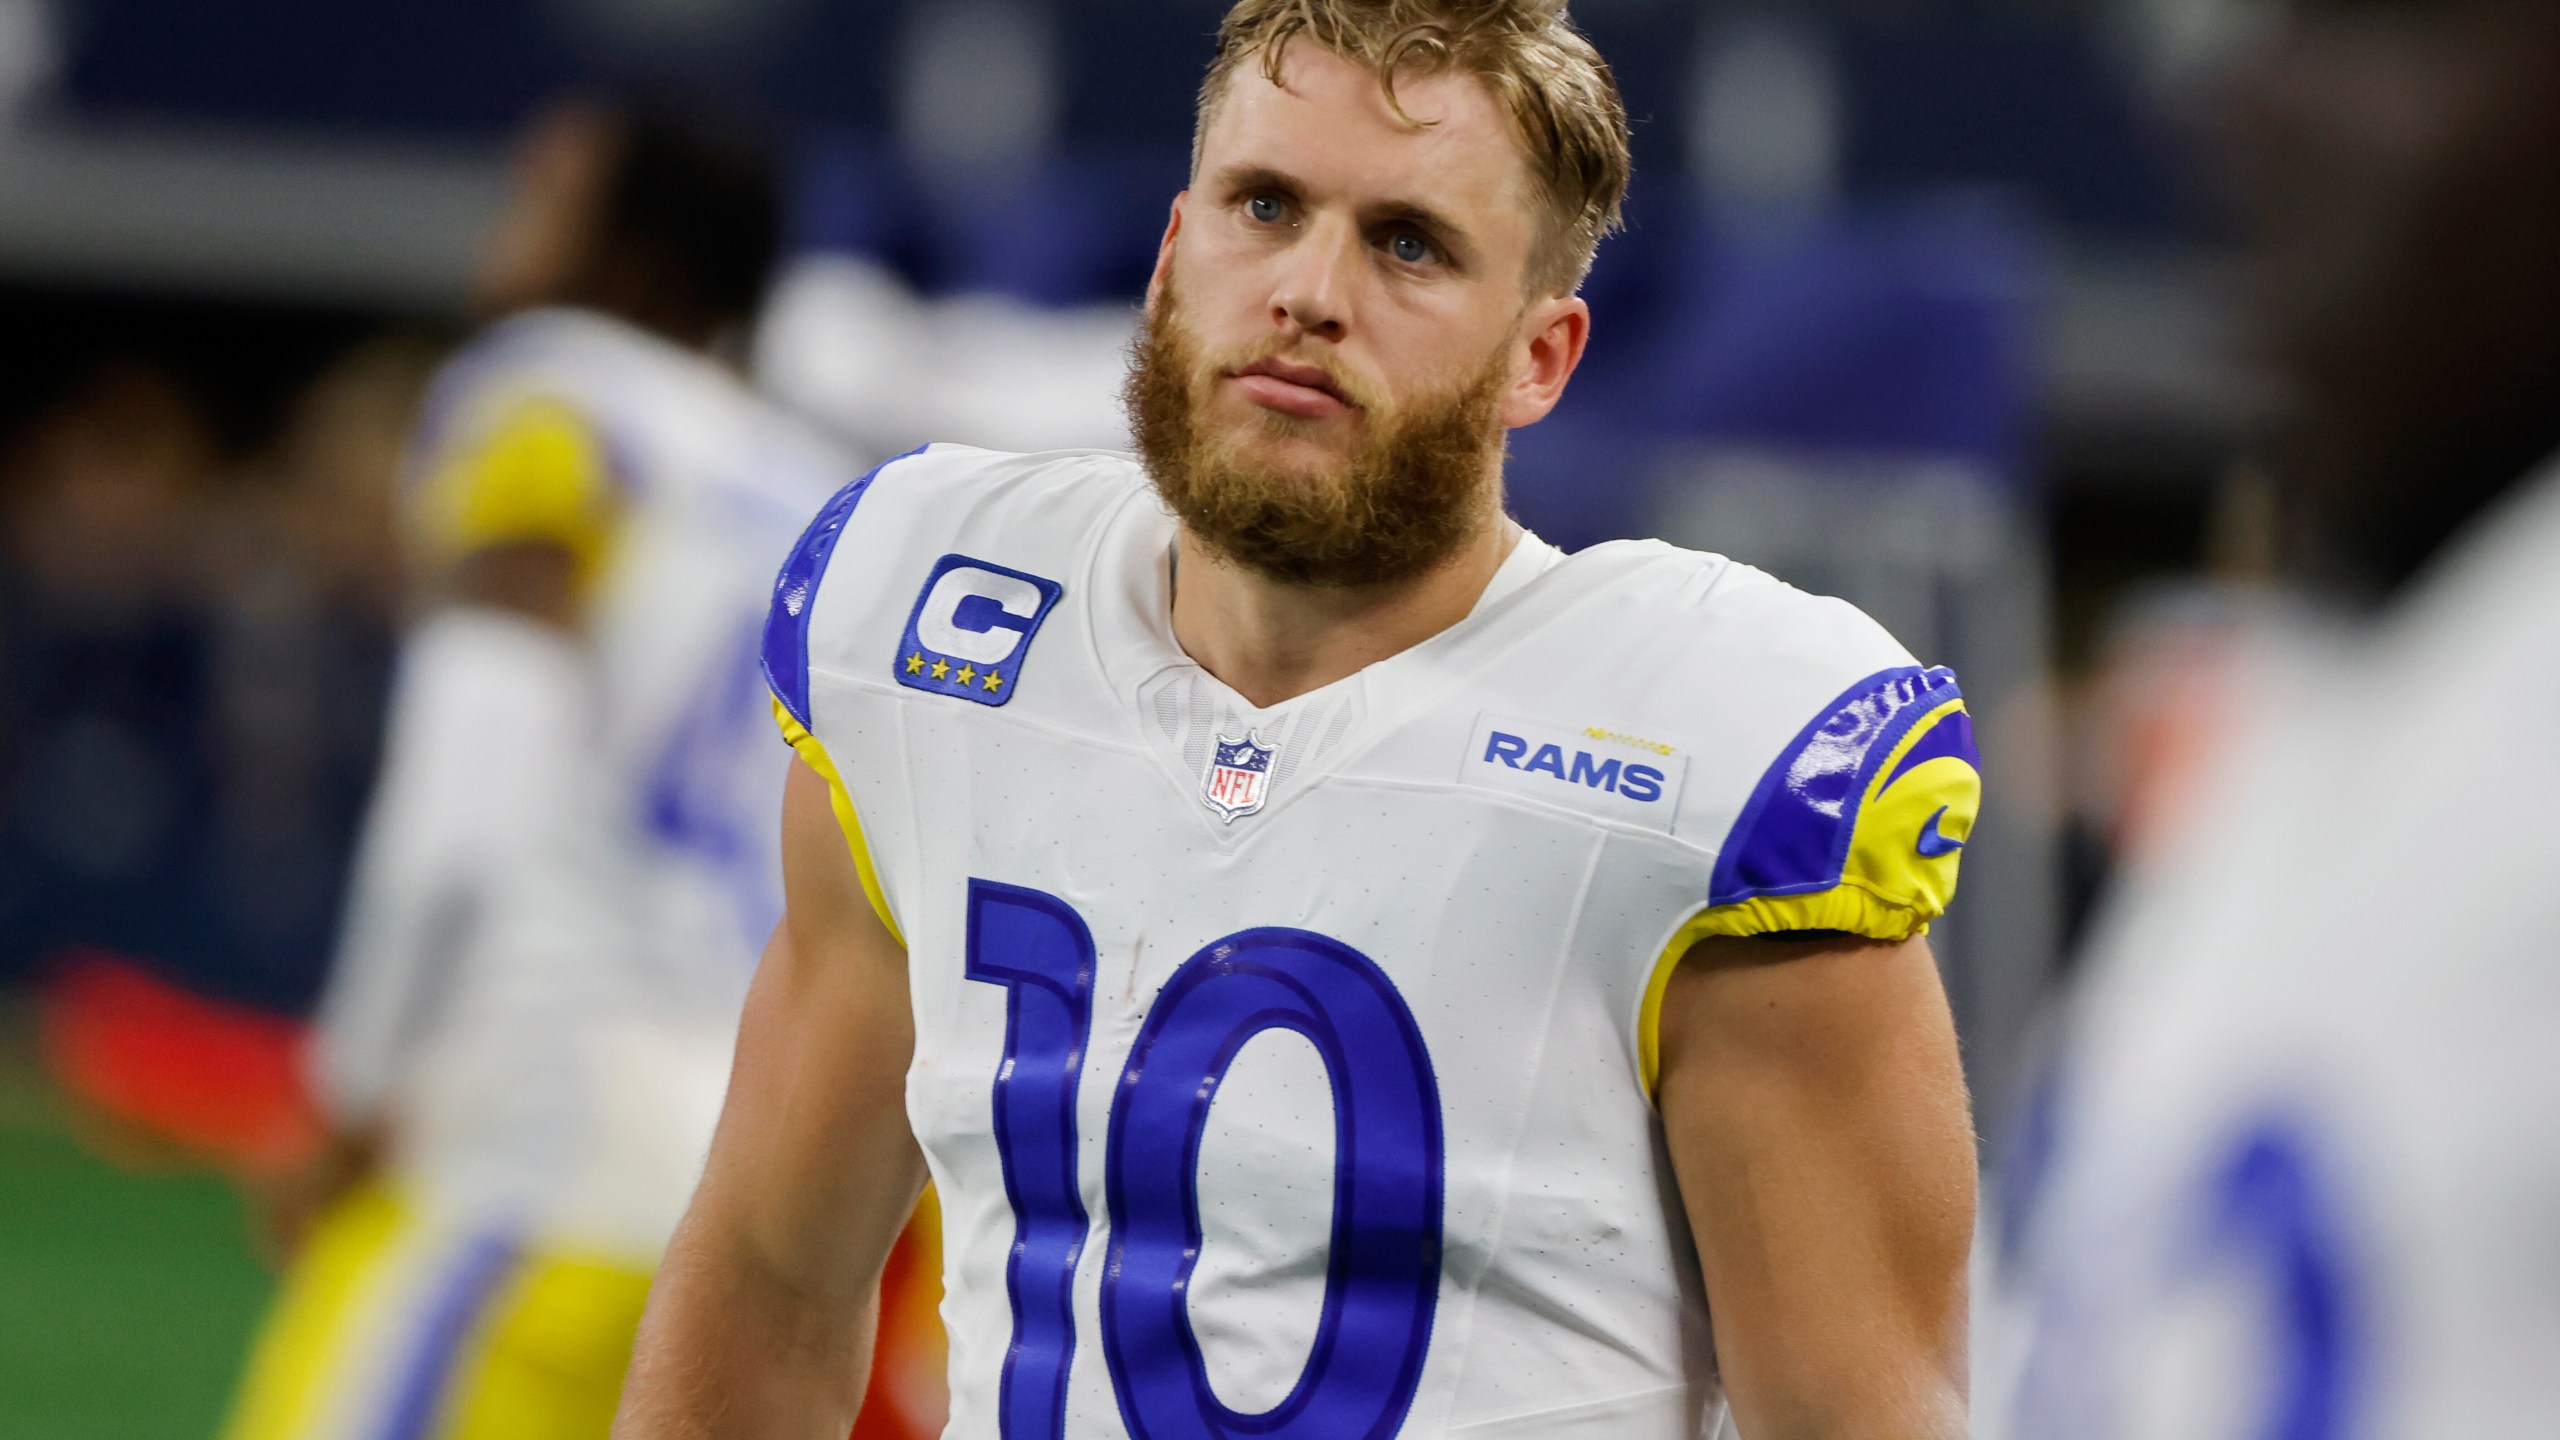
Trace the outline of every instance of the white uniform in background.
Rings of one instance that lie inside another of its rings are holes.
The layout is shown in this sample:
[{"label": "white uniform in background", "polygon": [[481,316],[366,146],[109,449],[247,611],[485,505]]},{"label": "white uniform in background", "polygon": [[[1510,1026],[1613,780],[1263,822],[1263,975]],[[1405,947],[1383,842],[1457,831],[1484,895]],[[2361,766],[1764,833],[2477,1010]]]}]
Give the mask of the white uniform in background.
[{"label": "white uniform in background", "polygon": [[[346,933],[318,1028],[315,1069],[324,1108],[342,1128],[379,1128],[389,1142],[384,1185],[341,1206],[308,1249],[261,1352],[235,1437],[471,1433],[472,1414],[602,1413],[591,1425],[520,1423],[505,1434],[603,1433],[649,1274],[696,1181],[721,1100],[743,993],[780,908],[776,817],[787,760],[772,748],[757,643],[773,576],[809,516],[853,473],[846,459],[707,360],[602,316],[560,310],[506,321],[453,361],[431,392],[415,448],[414,535],[430,574],[466,554],[521,541],[564,547],[580,562],[583,621],[577,633],[492,608],[435,611],[409,637],[395,684],[384,765],[357,869]],[[336,1309],[298,1328],[288,1318],[297,1304]]]},{"label": "white uniform in background", "polygon": [[1017,457],[939,445],[886,466],[833,501],[786,566],[765,649],[785,733],[831,781],[867,892],[909,951],[918,1034],[907,1103],[943,1206],[955,1434],[1103,1436],[1229,1433],[1248,1415],[1273,1437],[1442,1436],[1691,1440],[1722,1411],[1697,1265],[1650,1100],[1657,1005],[1673,961],[1698,937],[1815,928],[1900,940],[1943,911],[1979,797],[1969,726],[1952,674],[1922,668],[1865,616],[1722,559],[1644,541],[1567,556],[1524,536],[1468,620],[1350,678],[1261,710],[1188,661],[1169,631],[1171,522],[1128,457],[1088,452]]},{"label": "white uniform in background", "polygon": [[1987,1433],[2027,1440],[2375,1440],[2546,1436],[2560,1413],[2560,1071],[2560,947],[2551,939],[2560,785],[2560,480],[2547,477],[2513,500],[2376,627],[2271,622],[2245,648],[2234,723],[2187,828],[2125,883],[2003,1184],[1997,1314],[2020,1326],[2016,1364],[1980,1397]]},{"label": "white uniform in background", "polygon": [[885,267],[853,255],[817,253],[792,260],[778,278],[757,329],[754,371],[761,388],[880,454],[902,451],[931,436],[961,437],[969,443],[1005,450],[1126,447],[1129,436],[1120,397],[1137,310],[1124,302],[1050,308],[987,293],[921,298]]}]

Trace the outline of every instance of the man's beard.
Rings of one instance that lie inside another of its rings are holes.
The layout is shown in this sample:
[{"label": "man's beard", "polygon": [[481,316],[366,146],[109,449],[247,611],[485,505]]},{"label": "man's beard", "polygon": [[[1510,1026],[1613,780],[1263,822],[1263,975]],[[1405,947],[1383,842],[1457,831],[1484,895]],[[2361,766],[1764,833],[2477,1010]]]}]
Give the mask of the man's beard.
[{"label": "man's beard", "polygon": [[[1452,557],[1493,518],[1485,494],[1505,439],[1496,412],[1508,375],[1503,351],[1456,391],[1392,409],[1319,354],[1288,351],[1290,361],[1322,367],[1366,423],[1355,450],[1339,466],[1308,473],[1256,463],[1241,446],[1206,434],[1200,418],[1222,376],[1287,348],[1273,345],[1204,362],[1193,353],[1169,287],[1161,292],[1135,344],[1123,396],[1139,453],[1162,500],[1188,530],[1216,554],[1276,581],[1344,589],[1383,585],[1425,574]],[[1261,421],[1276,436],[1307,423],[1274,414]]]}]

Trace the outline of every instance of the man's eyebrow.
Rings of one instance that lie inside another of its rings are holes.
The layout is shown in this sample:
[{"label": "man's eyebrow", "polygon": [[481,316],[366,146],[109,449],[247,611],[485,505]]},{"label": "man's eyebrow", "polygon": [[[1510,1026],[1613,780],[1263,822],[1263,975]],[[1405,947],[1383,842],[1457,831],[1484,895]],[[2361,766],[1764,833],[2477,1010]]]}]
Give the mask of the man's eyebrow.
[{"label": "man's eyebrow", "polygon": [[1274,190],[1293,195],[1303,195],[1303,186],[1292,177],[1266,166],[1254,165],[1230,166],[1216,175],[1216,182],[1221,191],[1228,194],[1240,194],[1247,191]]},{"label": "man's eyebrow", "polygon": [[1407,200],[1395,200],[1368,207],[1363,217],[1371,224],[1399,222],[1410,223],[1438,235],[1455,247],[1467,248],[1470,237],[1466,228],[1443,213],[1419,202]]}]

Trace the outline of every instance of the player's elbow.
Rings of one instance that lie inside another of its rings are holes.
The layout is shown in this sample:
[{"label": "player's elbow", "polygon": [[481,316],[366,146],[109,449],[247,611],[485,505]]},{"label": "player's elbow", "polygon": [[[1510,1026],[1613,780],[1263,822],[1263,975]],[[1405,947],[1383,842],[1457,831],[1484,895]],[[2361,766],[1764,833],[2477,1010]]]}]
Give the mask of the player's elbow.
[{"label": "player's elbow", "polygon": [[836,1255],[816,1256],[805,1240],[797,1246],[774,1234],[770,1220],[750,1208],[724,1204],[725,1188],[706,1183],[674,1237],[660,1271],[660,1285],[704,1300],[721,1323],[745,1317],[764,1343],[783,1353],[840,1356],[868,1319],[879,1279],[878,1267],[847,1266]]},{"label": "player's elbow", "polygon": [[840,1434],[860,1403],[873,1296],[814,1288],[778,1264],[737,1225],[698,1199],[671,1244],[657,1277],[639,1335],[614,1434],[615,1440],[678,1440],[732,1433],[737,1417],[800,1422],[817,1415]]},{"label": "player's elbow", "polygon": [[1759,1413],[1737,1417],[1752,1440],[1963,1440],[1968,1433],[1968,1408],[1962,1375],[1941,1372],[1935,1365],[1923,1364],[1903,1369],[1883,1365],[1857,1383],[1810,1387],[1777,1403],[1755,1407]]}]

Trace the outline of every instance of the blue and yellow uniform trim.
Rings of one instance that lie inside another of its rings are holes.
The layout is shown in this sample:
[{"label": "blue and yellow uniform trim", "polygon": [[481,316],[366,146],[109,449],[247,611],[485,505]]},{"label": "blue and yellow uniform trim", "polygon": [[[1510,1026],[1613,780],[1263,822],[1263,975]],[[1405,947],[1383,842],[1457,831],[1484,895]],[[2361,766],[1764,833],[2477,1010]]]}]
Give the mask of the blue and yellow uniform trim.
[{"label": "blue and yellow uniform trim", "polygon": [[894,917],[866,840],[860,819],[842,775],[823,745],[777,697],[773,709],[786,742],[828,785],[832,809],[851,853],[865,897],[886,929],[903,947],[906,943],[903,931]]},{"label": "blue and yellow uniform trim", "polygon": [[593,1254],[525,1246],[504,1230],[458,1230],[430,1223],[394,1189],[376,1186],[353,1193],[324,1216],[286,1279],[255,1348],[222,1440],[601,1440],[610,1428],[652,1277],[645,1267]]},{"label": "blue and yellow uniform trim", "polygon": [[809,631],[816,594],[844,529],[869,488],[892,463],[923,452],[921,447],[882,464],[845,486],[823,506],[786,559],[778,575],[762,641],[762,665],[784,740],[828,784],[832,807],[851,852],[867,900],[891,935],[904,945],[904,933],[895,918],[865,838],[860,819],[839,767],[815,734],[811,717]]},{"label": "blue and yellow uniform trim", "polygon": [[1856,683],[1793,739],[1766,771],[1732,828],[1710,877],[1708,904],[1675,931],[1649,977],[1639,1016],[1638,1062],[1648,1094],[1658,1081],[1660,1008],[1672,974],[1688,949],[1707,937],[1834,931],[1888,943],[1922,935],[1953,899],[1961,855],[1980,809],[1980,762],[1969,715],[1953,671],[1915,666],[1881,672]]},{"label": "blue and yellow uniform trim", "polygon": [[[326,1212],[286,1277],[255,1346],[222,1440],[607,1440],[652,1278],[646,1267],[574,1248],[521,1244],[511,1231],[434,1222],[396,1188],[377,1184],[355,1191]],[[922,1434],[939,1422],[947,1350],[938,1319],[941,1266],[939,1212],[929,1189],[895,1252],[884,1281],[872,1396],[866,1404],[861,1436]]]}]

